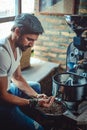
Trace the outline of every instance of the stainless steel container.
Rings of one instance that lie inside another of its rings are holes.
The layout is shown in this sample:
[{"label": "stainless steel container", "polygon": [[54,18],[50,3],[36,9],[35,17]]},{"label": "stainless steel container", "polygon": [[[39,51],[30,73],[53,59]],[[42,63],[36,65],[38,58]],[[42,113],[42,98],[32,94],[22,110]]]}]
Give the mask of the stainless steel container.
[{"label": "stainless steel container", "polygon": [[87,86],[87,80],[86,78],[79,75],[78,75],[71,73],[66,72],[66,73],[57,74],[52,77],[53,81],[52,91],[52,95],[57,96],[58,96],[58,92],[59,94],[61,90],[61,87],[64,87],[64,89],[62,93],[63,95],[63,100],[70,101],[80,101],[84,99],[86,94],[85,93],[85,89]]}]

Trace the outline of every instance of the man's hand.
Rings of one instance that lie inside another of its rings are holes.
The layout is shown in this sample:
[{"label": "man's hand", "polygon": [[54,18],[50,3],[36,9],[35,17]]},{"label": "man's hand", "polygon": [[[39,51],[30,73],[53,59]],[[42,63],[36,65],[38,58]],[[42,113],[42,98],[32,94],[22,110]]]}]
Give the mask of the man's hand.
[{"label": "man's hand", "polygon": [[37,94],[37,98],[47,98],[47,95],[43,93],[41,94]]},{"label": "man's hand", "polygon": [[55,97],[53,96],[51,96],[47,98],[42,98],[38,99],[38,105],[43,107],[47,107],[47,108],[51,106],[54,101]]}]

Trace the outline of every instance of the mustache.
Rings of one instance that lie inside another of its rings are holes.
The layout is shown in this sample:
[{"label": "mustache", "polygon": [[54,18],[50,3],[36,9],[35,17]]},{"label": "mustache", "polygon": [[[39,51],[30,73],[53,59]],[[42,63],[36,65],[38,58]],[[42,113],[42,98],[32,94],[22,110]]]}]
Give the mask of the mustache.
[{"label": "mustache", "polygon": [[29,46],[24,46],[25,49],[32,47],[28,45]]},{"label": "mustache", "polygon": [[23,46],[25,47],[21,47],[21,49],[22,51],[26,51],[27,49],[31,47],[32,46]]}]

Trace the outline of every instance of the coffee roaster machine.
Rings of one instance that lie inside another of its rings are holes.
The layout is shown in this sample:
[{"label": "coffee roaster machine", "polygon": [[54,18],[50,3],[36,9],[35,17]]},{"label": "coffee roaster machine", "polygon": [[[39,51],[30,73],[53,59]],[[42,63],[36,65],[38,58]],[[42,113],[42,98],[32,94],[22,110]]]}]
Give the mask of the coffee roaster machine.
[{"label": "coffee roaster machine", "polygon": [[70,28],[74,31],[76,35],[73,37],[72,41],[69,45],[67,49],[66,64],[66,71],[64,73],[56,74],[53,77],[52,95],[54,95],[56,96],[56,100],[64,102],[66,104],[67,108],[74,112],[77,112],[78,110],[78,106],[85,100],[87,100],[87,15],[65,15],[65,19]]}]

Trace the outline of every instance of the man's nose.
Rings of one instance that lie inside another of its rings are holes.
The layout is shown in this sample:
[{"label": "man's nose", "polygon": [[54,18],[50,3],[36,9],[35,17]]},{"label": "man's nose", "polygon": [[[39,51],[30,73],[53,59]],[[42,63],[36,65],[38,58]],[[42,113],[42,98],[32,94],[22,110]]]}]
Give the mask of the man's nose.
[{"label": "man's nose", "polygon": [[27,44],[32,47],[34,45],[34,41],[31,41]]}]

